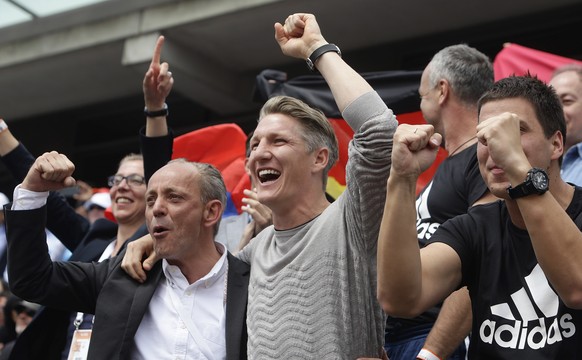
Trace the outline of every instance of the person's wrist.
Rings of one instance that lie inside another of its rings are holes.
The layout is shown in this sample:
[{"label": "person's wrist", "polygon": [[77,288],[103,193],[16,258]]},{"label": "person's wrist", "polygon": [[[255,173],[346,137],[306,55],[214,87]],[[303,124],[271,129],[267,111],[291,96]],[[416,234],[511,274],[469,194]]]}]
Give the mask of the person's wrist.
[{"label": "person's wrist", "polygon": [[0,134],[8,130],[8,126],[4,120],[5,119],[0,119]]},{"label": "person's wrist", "polygon": [[305,56],[306,60],[310,56],[319,48],[325,45],[330,44],[328,42],[322,39],[323,40],[319,40],[310,45],[307,50],[308,50]]},{"label": "person's wrist", "polygon": [[415,172],[403,173],[391,172],[390,176],[387,181],[388,186],[392,188],[399,187],[409,189],[416,193],[416,186],[418,179],[420,175]]},{"label": "person's wrist", "polygon": [[159,117],[164,117],[168,116],[169,112],[167,103],[163,103],[163,105],[159,107],[151,107],[151,108],[146,105],[144,108],[144,114],[148,117],[152,118]]},{"label": "person's wrist", "polygon": [[416,358],[418,360],[441,360],[438,356],[429,350],[425,348],[423,348],[419,353]]},{"label": "person's wrist", "polygon": [[317,71],[316,64],[320,58],[324,55],[329,52],[334,52],[341,57],[341,51],[337,45],[328,43],[323,43],[317,47],[307,56],[306,61],[309,70],[313,71]]},{"label": "person's wrist", "polygon": [[526,179],[528,172],[532,167],[528,160],[524,162],[516,163],[511,169],[507,169],[506,172],[508,179],[512,185],[516,185],[522,183]]}]

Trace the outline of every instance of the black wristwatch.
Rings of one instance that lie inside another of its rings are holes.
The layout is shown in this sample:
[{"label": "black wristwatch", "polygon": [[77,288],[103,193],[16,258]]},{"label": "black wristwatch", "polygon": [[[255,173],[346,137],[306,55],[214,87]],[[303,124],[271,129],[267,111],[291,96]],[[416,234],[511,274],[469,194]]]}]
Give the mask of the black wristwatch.
[{"label": "black wristwatch", "polygon": [[524,182],[514,187],[510,186],[507,189],[508,194],[512,199],[516,199],[522,197],[534,194],[540,195],[545,193],[549,187],[549,179],[548,175],[546,171],[540,168],[533,168],[527,172],[527,176]]}]

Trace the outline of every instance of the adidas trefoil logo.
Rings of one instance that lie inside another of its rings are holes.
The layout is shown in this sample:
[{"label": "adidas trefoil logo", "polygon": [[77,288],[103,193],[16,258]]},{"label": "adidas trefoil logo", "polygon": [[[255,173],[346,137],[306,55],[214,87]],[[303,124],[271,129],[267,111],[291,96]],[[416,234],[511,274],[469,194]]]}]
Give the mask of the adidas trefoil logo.
[{"label": "adidas trefoil logo", "polygon": [[[511,309],[510,303],[503,303],[491,306],[491,312],[493,316],[507,319],[498,321],[488,319],[482,322],[479,331],[480,340],[489,344],[496,344],[504,348],[519,349],[531,348],[538,349],[561,341],[574,335],[576,331],[575,325],[572,321],[572,315],[567,312],[558,318],[559,298],[550,286],[539,263],[525,279],[530,294],[523,288],[510,295],[517,313]],[[536,307],[544,317],[539,318]]]}]

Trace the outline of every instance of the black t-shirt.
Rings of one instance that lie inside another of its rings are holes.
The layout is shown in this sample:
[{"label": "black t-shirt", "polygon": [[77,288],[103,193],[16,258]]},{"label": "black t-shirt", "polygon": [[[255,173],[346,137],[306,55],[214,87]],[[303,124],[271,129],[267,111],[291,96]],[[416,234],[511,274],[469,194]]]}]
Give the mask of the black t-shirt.
[{"label": "black t-shirt", "polygon": [[[454,156],[446,158],[438,167],[431,182],[422,190],[416,200],[418,241],[421,247],[425,246],[431,236],[442,223],[458,215],[467,213],[468,209],[487,192],[487,188],[480,173],[476,153],[477,144],[474,144]],[[433,324],[437,317],[440,307],[436,307],[412,319],[406,319],[387,317],[387,333],[396,333],[412,326],[424,324]]]},{"label": "black t-shirt", "polygon": [[[468,214],[457,217],[443,224],[431,238],[431,242],[442,242],[451,246],[458,254],[462,263],[462,285],[467,285],[472,300],[473,314],[473,326],[469,352],[470,359],[582,359],[582,311],[567,308],[552,288],[538,263],[527,231],[519,229],[512,224],[504,201],[473,207]],[[576,221],[578,227],[582,228],[582,217],[577,218],[582,211],[582,188],[576,188],[573,199],[566,211],[570,217]]]}]

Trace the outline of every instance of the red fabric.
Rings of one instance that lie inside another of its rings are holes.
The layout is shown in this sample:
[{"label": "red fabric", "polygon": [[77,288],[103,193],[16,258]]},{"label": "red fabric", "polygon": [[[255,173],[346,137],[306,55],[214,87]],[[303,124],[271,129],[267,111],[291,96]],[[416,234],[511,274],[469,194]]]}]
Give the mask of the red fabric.
[{"label": "red fabric", "polygon": [[580,61],[529,48],[517,44],[507,43],[501,51],[496,56],[493,63],[495,77],[495,81],[513,75],[523,75],[529,71],[532,75],[536,75],[541,80],[548,82],[551,78],[553,71],[558,67],[569,64],[577,64],[582,65],[582,61]]},{"label": "red fabric", "polygon": [[[174,139],[172,159],[185,158],[191,161],[208,163],[214,165],[221,173],[226,184],[227,191],[231,193],[231,197],[236,208],[240,214],[242,204],[243,190],[250,188],[250,180],[245,171],[244,165],[246,154],[246,135],[238,125],[233,123],[228,123],[202,128],[182,135]],[[115,221],[110,208],[106,210],[105,215],[109,220]]]},{"label": "red fabric", "polygon": [[105,210],[104,214],[105,218],[111,221],[116,222],[116,220],[114,216],[113,217],[112,209],[113,208],[109,207]]},{"label": "red fabric", "polygon": [[233,123],[228,123],[206,127],[190,132],[175,138],[173,146],[173,159],[180,158],[185,158],[191,161],[208,163],[214,165],[221,173],[224,179],[227,190],[230,194],[239,214],[242,204],[243,190],[250,188],[250,180],[245,171],[244,165],[246,154],[246,135],[238,125]]},{"label": "red fabric", "polygon": [[191,161],[210,163],[215,166],[221,171],[226,168],[234,161],[245,157],[245,151],[246,135],[238,125],[233,123],[228,123],[202,128],[182,135],[174,139],[173,154],[172,158],[186,158]]},{"label": "red fabric", "polygon": [[353,136],[354,132],[350,127],[345,120],[336,118],[334,119],[329,119],[331,124],[334,129],[338,141],[339,155],[338,160],[334,166],[329,170],[328,176],[333,178],[340,184],[346,186],[345,175],[345,167],[347,163],[348,155],[348,145]]},{"label": "red fabric", "polygon": [[[347,152],[348,144],[353,136],[353,131],[344,119],[330,119],[332,125],[336,133],[338,139],[339,153],[339,157],[338,161],[330,171],[329,176],[334,178],[340,184],[345,186],[345,167],[348,159]],[[441,148],[438,153],[435,162],[426,171],[422,173],[417,182],[416,189],[417,194],[429,183],[440,163],[447,157],[447,152]],[[408,113],[396,115],[399,123],[416,124],[427,124],[421,113],[422,112],[419,111]]]}]

